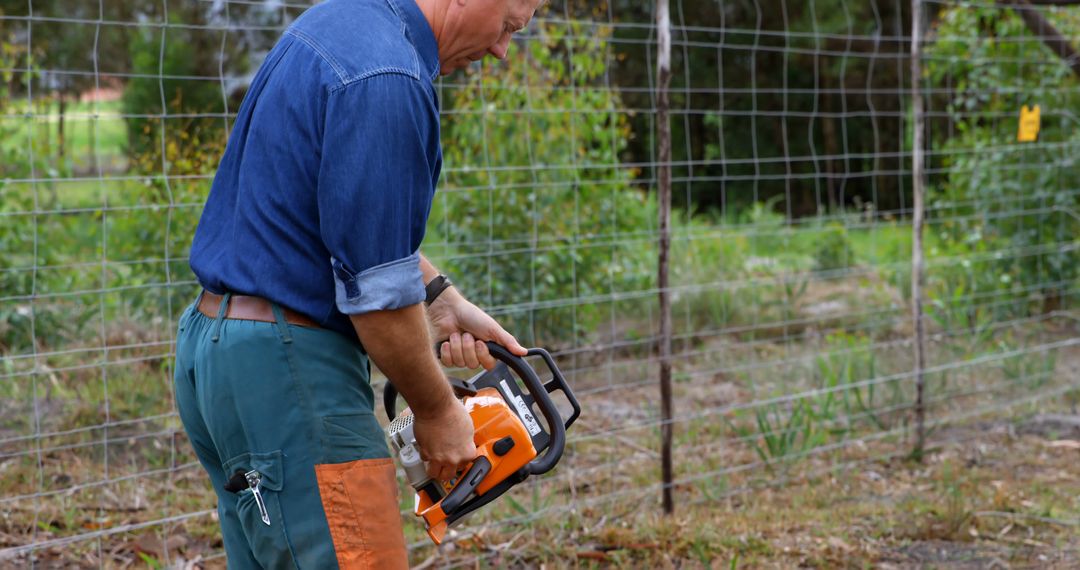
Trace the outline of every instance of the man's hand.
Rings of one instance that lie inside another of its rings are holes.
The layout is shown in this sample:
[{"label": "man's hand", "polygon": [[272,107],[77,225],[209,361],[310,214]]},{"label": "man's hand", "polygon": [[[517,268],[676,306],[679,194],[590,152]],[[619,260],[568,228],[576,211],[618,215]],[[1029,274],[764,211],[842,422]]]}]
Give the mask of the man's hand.
[{"label": "man's hand", "polygon": [[477,454],[476,448],[473,440],[474,428],[472,421],[459,401],[455,399],[433,416],[423,416],[414,414],[414,433],[418,444],[421,457],[428,464],[427,471],[430,476],[439,481],[447,481],[455,477],[459,471],[464,470]]},{"label": "man's hand", "polygon": [[493,341],[508,349],[513,355],[524,356],[528,351],[515,338],[486,313],[467,300],[451,286],[438,297],[427,310],[428,318],[432,325],[436,339],[447,339],[440,345],[439,355],[443,364],[448,367],[492,369],[496,364],[495,358],[491,355],[484,341]]},{"label": "man's hand", "polygon": [[423,308],[418,304],[399,309],[370,312],[351,316],[351,320],[362,343],[372,360],[393,384],[408,404],[414,416],[414,431],[424,460],[429,462],[429,474],[440,480],[447,481],[476,457],[473,424],[460,401],[456,399],[444,374],[430,350],[431,342]]}]

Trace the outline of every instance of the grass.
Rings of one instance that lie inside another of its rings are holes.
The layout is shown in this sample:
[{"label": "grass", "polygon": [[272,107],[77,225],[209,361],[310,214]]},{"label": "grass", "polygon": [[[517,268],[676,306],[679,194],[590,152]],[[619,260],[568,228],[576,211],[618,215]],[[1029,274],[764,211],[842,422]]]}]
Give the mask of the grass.
[{"label": "grass", "polygon": [[[23,151],[32,143],[38,155],[47,157],[46,164],[57,172],[67,171],[86,172],[96,170],[95,165],[99,165],[109,172],[122,171],[126,163],[126,153],[128,133],[126,123],[122,117],[122,103],[118,101],[91,103],[68,103],[65,112],[65,133],[63,154],[59,147],[59,105],[51,101],[47,105],[39,102],[32,106],[23,101],[15,101],[5,110],[2,127],[8,135],[0,144],[0,152]],[[62,153],[65,160],[59,160]]]},{"label": "grass", "polygon": [[[1074,460],[1051,439],[1069,434],[1015,436],[1009,420],[990,415],[986,421],[936,431],[925,465],[903,461],[909,442],[903,439],[872,440],[828,453],[810,453],[826,442],[875,432],[881,426],[844,420],[860,411],[853,398],[845,408],[843,390],[831,399],[808,397],[800,417],[787,406],[750,408],[750,424],[738,416],[702,416],[679,423],[676,433],[679,478],[699,478],[676,488],[679,510],[674,519],[657,516],[656,491],[641,492],[656,482],[658,430],[633,427],[647,424],[656,407],[648,404],[653,385],[582,396],[587,413],[575,428],[576,441],[556,473],[527,484],[469,520],[461,529],[467,533],[453,548],[438,552],[424,545],[413,552],[415,565],[431,558],[436,566],[483,556],[487,567],[740,567],[876,567],[887,562],[916,564],[932,554],[943,567],[963,557],[997,557],[1012,563],[1037,563],[1040,555],[1075,562],[1076,536],[1065,523],[1080,516],[1076,478],[1068,476]],[[67,493],[72,485],[93,484],[105,477],[101,430],[40,440],[41,446],[90,445],[0,460],[0,476],[6,496],[41,492],[61,494],[15,502],[0,523],[0,536],[46,539],[79,535],[90,530],[212,508],[214,499],[198,467],[174,469],[195,460],[174,419],[110,430],[109,477],[115,479],[156,469],[173,470],[168,476],[127,480]],[[168,528],[156,527],[106,538],[107,564],[168,563],[221,553],[212,517],[198,517]],[[838,336],[806,348],[808,375],[772,374],[775,389],[801,390],[822,382],[839,385],[889,369],[893,360],[859,336]],[[98,368],[82,373],[70,371],[55,381],[38,377],[40,406],[79,402],[79,407],[47,407],[49,415],[69,421],[48,425],[52,428],[99,425],[104,394]],[[157,400],[168,411],[167,382],[154,380],[167,372],[167,362],[152,360],[110,371],[110,414],[137,414]],[[753,400],[768,387],[744,385],[749,378],[706,379],[685,373],[676,385],[677,409],[689,413],[732,402]],[[73,549],[39,552],[40,560],[98,560],[95,546],[79,543]],[[985,385],[1008,373],[986,366],[960,372],[957,380]],[[780,434],[801,423],[811,426],[789,442],[753,444],[758,437]],[[421,524],[406,516],[405,529],[409,543],[427,544]],[[724,471],[761,460],[784,463],[784,470]],[[684,370],[702,369],[715,350],[682,360]],[[578,375],[574,381],[581,392],[607,381],[605,377]],[[1054,367],[1074,366],[1076,354],[1056,351]],[[411,510],[411,491],[400,480],[403,510]],[[753,425],[754,410],[766,410],[771,423]],[[23,392],[4,394],[3,402],[27,401]],[[1046,359],[1033,352],[1028,362],[1008,365],[1022,368]],[[518,521],[487,529],[483,523],[500,520]],[[1030,344],[1033,340],[1017,336],[1010,342]],[[827,438],[806,443],[806,433]],[[614,436],[594,437],[620,427]],[[28,413],[8,408],[6,416]],[[1061,383],[1060,373],[1048,381]]]},{"label": "grass", "polygon": [[[867,461],[852,471],[832,471],[820,476],[797,477],[785,486],[701,504],[681,504],[674,518],[657,515],[651,500],[637,509],[608,511],[616,517],[600,528],[590,524],[601,513],[585,511],[585,520],[573,519],[562,529],[550,523],[531,526],[530,534],[488,531],[439,556],[436,561],[469,560],[472,555],[485,554],[490,567],[606,568],[611,567],[758,568],[804,567],[817,568],[871,568],[887,563],[917,565],[928,563],[946,567],[973,559],[998,557],[1009,563],[1025,565],[1053,561],[1063,568],[1076,561],[1077,542],[1069,516],[1075,519],[1077,482],[1057,486],[1054,470],[1068,467],[1070,459],[1047,451],[1046,442],[1030,438],[1011,438],[1001,432],[979,434],[972,443],[990,449],[970,468],[970,445],[959,443],[938,447],[924,467],[897,459]],[[1067,510],[1054,511],[1060,522],[1044,522],[1046,506],[1055,502],[1073,505]]]}]

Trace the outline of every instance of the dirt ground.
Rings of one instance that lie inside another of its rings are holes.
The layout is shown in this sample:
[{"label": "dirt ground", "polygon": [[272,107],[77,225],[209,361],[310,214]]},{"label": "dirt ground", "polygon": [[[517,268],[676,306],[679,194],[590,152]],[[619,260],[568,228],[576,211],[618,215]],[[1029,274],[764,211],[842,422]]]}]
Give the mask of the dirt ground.
[{"label": "dirt ground", "polygon": [[[922,464],[901,456],[878,459],[881,449],[863,449],[843,466],[809,460],[798,471],[819,476],[792,476],[783,486],[769,486],[781,473],[765,474],[759,482],[763,487],[710,502],[692,488],[677,489],[677,510],[673,517],[661,517],[655,497],[635,505],[586,507],[577,512],[481,532],[437,551],[427,546],[415,549],[412,562],[415,568],[921,568],[1080,568],[1080,415],[1036,415],[1023,420],[975,424],[940,432]],[[100,549],[58,548],[36,554],[38,568],[129,568],[133,567],[224,568],[212,521],[197,527],[175,527],[164,542],[150,529],[112,537]],[[17,544],[16,513],[8,511],[1,516],[0,547]],[[2,567],[27,567],[31,561],[24,556],[0,561]],[[193,489],[201,486],[197,472],[191,475]]]},{"label": "dirt ground", "polygon": [[[888,446],[864,448],[847,456],[842,465],[825,460],[802,463],[797,471],[820,473],[814,477],[774,472],[760,478],[761,488],[709,502],[689,486],[677,490],[676,514],[664,518],[654,498],[635,505],[607,505],[482,531],[436,550],[425,545],[412,551],[413,568],[659,568],[704,569],[757,568],[1005,569],[1036,568],[1065,569],[1080,568],[1080,416],[1045,414],[1021,420],[985,422],[941,431],[921,464],[901,455],[877,459]],[[40,554],[38,568],[112,567],[225,568],[212,527],[207,534],[174,531],[165,542],[148,533],[108,544],[104,559],[60,549]],[[25,558],[4,563],[26,566]]]},{"label": "dirt ground", "polygon": [[488,533],[417,561],[423,567],[557,568],[945,568],[1080,568],[1080,416],[1044,415],[1022,421],[978,424],[938,434],[936,444],[921,464],[902,457],[863,463],[848,469],[833,470],[820,477],[799,478],[783,486],[737,495],[716,504],[679,505],[675,515],[669,518],[641,513],[657,511],[652,504],[620,517],[584,512],[587,523],[572,530],[535,527],[527,533]]},{"label": "dirt ground", "polygon": [[[676,510],[673,516],[661,516],[654,387],[650,382],[605,391],[612,378],[654,378],[648,361],[599,362],[595,378],[579,377],[581,404],[591,412],[573,427],[573,442],[558,470],[515,490],[463,524],[456,541],[437,550],[429,544],[418,522],[408,515],[405,526],[413,568],[885,568],[1080,568],[1080,416],[1077,412],[1080,357],[1073,349],[1058,351],[1051,387],[1060,387],[1062,396],[1043,398],[933,430],[922,462],[910,459],[910,434],[878,439],[856,434],[834,453],[813,454],[789,463],[758,465],[754,451],[729,430],[736,416],[710,415],[682,422],[676,431]],[[226,566],[213,509],[214,496],[177,425],[160,425],[152,434],[128,434],[111,444],[110,469],[118,484],[97,488],[92,483],[102,478],[101,457],[60,446],[34,457],[0,460],[0,474],[10,486],[5,493],[44,490],[42,498],[5,504],[0,511],[0,568],[222,568]],[[790,379],[787,369],[775,368],[745,379],[723,373],[676,377],[677,407],[691,415],[766,396],[759,378]],[[949,403],[962,409],[979,403],[979,393],[997,403],[1019,402],[1023,393],[986,393],[996,363],[967,374],[979,383],[953,379],[961,393]],[[717,353],[732,359],[732,349],[720,345],[704,347],[688,370],[711,370],[706,359]],[[4,554],[4,548],[70,538],[72,542],[32,553]],[[403,487],[403,508],[410,509],[411,494]],[[775,351],[789,347],[765,345],[754,350]],[[746,361],[777,356],[737,355]],[[124,478],[126,472],[161,476]],[[748,469],[714,477],[730,467]],[[1043,354],[1032,354],[1031,363],[1043,362]],[[81,540],[100,531],[101,539]],[[584,371],[590,362],[574,363]]]}]

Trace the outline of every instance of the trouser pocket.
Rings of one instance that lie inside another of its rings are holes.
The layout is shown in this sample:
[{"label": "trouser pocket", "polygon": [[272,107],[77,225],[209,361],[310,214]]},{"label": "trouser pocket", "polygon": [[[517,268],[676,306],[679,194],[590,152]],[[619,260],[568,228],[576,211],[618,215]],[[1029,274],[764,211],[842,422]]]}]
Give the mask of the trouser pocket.
[{"label": "trouser pocket", "polygon": [[297,569],[281,508],[280,495],[284,487],[281,450],[265,453],[245,453],[231,459],[224,466],[226,474],[231,477],[228,489],[236,493],[236,512],[249,549],[255,559],[262,567],[270,569]]},{"label": "trouser pocket", "polygon": [[389,454],[384,432],[380,427],[373,413],[364,411],[360,413],[323,417],[322,424],[321,442],[323,449],[323,463],[330,464],[344,463],[360,459],[386,458]]}]

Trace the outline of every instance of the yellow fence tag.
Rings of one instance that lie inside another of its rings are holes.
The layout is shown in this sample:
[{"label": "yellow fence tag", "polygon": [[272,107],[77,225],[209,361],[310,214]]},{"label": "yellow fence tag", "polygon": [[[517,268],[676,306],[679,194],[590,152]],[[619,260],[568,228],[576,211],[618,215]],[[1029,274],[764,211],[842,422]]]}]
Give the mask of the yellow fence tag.
[{"label": "yellow fence tag", "polygon": [[1018,142],[1036,142],[1040,128],[1040,106],[1036,105],[1030,109],[1026,104],[1021,109],[1019,123],[1018,135],[1017,138]]}]

